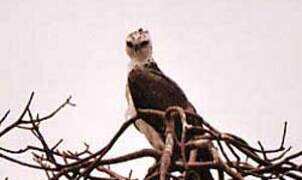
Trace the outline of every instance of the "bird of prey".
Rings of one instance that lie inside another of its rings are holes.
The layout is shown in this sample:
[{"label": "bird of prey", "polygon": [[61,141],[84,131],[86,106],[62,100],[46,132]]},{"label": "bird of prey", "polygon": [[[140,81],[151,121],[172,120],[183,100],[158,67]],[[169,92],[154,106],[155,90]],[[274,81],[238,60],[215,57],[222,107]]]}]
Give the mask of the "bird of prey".
[{"label": "bird of prey", "polygon": [[[152,44],[149,32],[141,28],[129,34],[126,39],[126,52],[130,58],[127,86],[126,89],[126,95],[128,103],[127,117],[128,119],[138,115],[138,109],[155,109],[164,111],[171,106],[178,106],[182,108],[187,112],[196,113],[195,109],[179,86],[171,79],[162,72],[152,57]],[[135,125],[138,130],[144,134],[152,146],[157,149],[162,150],[164,146],[164,127],[163,122],[155,118],[140,117],[140,119],[136,121]],[[208,150],[204,150],[203,152],[198,152],[201,160],[210,160]],[[201,175],[202,179],[213,179],[209,171],[201,170]],[[182,128],[180,124],[176,125],[176,133]],[[197,122],[199,125],[201,122]]]}]

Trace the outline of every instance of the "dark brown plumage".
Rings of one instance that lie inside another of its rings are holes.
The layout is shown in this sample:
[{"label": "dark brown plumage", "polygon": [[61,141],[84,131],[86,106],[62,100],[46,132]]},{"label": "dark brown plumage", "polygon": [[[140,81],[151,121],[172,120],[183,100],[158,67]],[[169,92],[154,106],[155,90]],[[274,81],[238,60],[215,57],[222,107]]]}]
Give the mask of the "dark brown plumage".
[{"label": "dark brown plumage", "polygon": [[[189,101],[179,86],[172,80],[163,74],[162,72],[154,62],[149,62],[143,66],[139,66],[132,68],[128,75],[128,85],[132,99],[135,109],[155,109],[165,111],[168,107],[173,106],[179,106],[183,108],[186,112],[196,113],[195,109]],[[165,129],[163,121],[157,117],[153,116],[145,116],[141,114],[137,114],[146,122],[155,129],[154,130],[159,134],[164,143],[164,133]],[[203,149],[198,151],[198,159],[202,161],[207,161],[212,159],[208,149]],[[209,171],[207,170],[199,170],[200,177],[203,179],[209,180],[213,179]],[[188,116],[187,118],[187,122],[192,125],[201,126],[201,119],[199,119]],[[175,122],[175,130],[177,138],[180,139],[182,128],[180,120]],[[176,146],[173,154],[176,155],[172,158],[178,159],[180,155],[180,149]],[[192,132],[187,133],[187,140],[192,138],[195,134]],[[187,159],[189,155],[189,152],[187,152]]]}]

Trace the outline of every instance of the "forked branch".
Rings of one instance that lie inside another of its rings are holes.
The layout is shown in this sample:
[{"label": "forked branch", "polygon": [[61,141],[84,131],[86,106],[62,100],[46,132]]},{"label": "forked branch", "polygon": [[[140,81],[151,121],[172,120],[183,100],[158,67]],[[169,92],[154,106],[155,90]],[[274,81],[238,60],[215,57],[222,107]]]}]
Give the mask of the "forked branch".
[{"label": "forked branch", "polygon": [[[46,179],[58,180],[63,177],[74,180],[85,179],[112,179],[125,180],[136,179],[131,177],[132,171],[127,175],[122,175],[108,168],[108,165],[112,165],[147,157],[154,159],[156,163],[149,170],[145,179],[158,179],[162,180],[173,179],[188,179],[189,175],[192,171],[207,170],[213,170],[218,172],[218,180],[230,178],[239,180],[249,177],[264,179],[284,179],[288,177],[295,179],[302,179],[302,165],[296,160],[302,157],[302,151],[288,155],[292,147],[285,148],[285,140],[287,129],[287,121],[285,123],[280,146],[275,149],[266,149],[259,140],[259,148],[251,146],[241,137],[228,133],[221,132],[197,114],[193,114],[185,111],[179,107],[169,107],[166,111],[162,111],[153,109],[142,109],[138,111],[145,116],[156,117],[162,121],[165,126],[164,133],[164,140],[165,144],[163,150],[153,149],[144,149],[107,159],[103,158],[111,149],[120,137],[139,117],[135,117],[125,122],[109,142],[108,144],[96,152],[92,152],[89,145],[84,144],[85,148],[78,152],[69,150],[67,151],[60,150],[61,138],[55,145],[50,145],[39,128],[43,122],[49,120],[67,106],[76,106],[71,101],[71,97],[67,98],[61,105],[48,115],[39,118],[38,112],[34,117],[30,107],[35,93],[32,93],[23,111],[17,120],[3,128],[4,121],[8,121],[10,111],[8,110],[0,120],[0,138],[17,129],[21,129],[33,135],[38,141],[40,145],[29,145],[15,150],[0,146],[0,159],[6,160],[21,166],[25,166],[29,168],[45,171]],[[211,160],[203,161],[198,158],[201,149],[207,149]],[[17,155],[25,155],[28,153],[32,153],[35,162],[27,162],[21,159],[17,159]],[[181,124],[181,134],[179,140],[176,134],[175,124]],[[201,125],[194,125],[189,123],[188,118],[198,121]]]}]

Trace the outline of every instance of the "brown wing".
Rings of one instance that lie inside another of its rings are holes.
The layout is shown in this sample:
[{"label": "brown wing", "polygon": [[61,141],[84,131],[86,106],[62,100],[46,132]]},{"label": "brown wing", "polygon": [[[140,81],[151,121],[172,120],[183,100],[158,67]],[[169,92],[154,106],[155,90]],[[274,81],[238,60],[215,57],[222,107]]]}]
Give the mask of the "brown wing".
[{"label": "brown wing", "polygon": [[179,106],[185,109],[191,109],[195,111],[193,107],[183,92],[176,83],[164,75],[164,74],[157,70],[151,70],[144,68],[135,68],[129,73],[128,80],[128,84],[132,98],[135,108],[147,108],[152,109],[165,110],[170,106]]},{"label": "brown wing", "polygon": [[[135,68],[129,73],[128,80],[128,85],[132,98],[133,103],[136,109],[153,109],[165,111],[168,107],[173,106],[179,106],[188,111],[195,114],[195,110],[183,92],[176,83],[163,74],[158,68],[149,68]],[[163,137],[164,133],[164,125],[162,121],[158,117],[147,115],[149,116],[145,116],[141,115],[139,116],[150,125]],[[180,136],[181,128],[180,122],[176,122],[176,132],[177,136]],[[199,124],[199,122],[194,122],[191,124]]]}]

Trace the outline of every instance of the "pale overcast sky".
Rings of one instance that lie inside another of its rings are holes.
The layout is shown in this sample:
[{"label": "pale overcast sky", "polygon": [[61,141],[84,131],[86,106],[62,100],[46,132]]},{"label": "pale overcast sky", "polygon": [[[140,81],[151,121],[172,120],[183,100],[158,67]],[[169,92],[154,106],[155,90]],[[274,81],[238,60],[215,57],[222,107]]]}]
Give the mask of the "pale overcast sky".
[{"label": "pale overcast sky", "polygon": [[[36,92],[32,109],[42,115],[54,109],[71,94],[78,107],[72,108],[68,107],[53,119],[42,125],[42,130],[49,142],[54,143],[61,138],[65,140],[61,148],[78,150],[84,147],[82,143],[87,142],[95,151],[105,145],[125,120],[124,116],[126,108],[125,89],[128,59],[124,51],[125,37],[128,33],[140,27],[148,29],[153,39],[154,57],[163,71],[178,83],[183,89],[200,114],[207,120],[222,131],[234,133],[247,139],[253,145],[260,139],[266,147],[277,147],[280,141],[284,120],[289,122],[286,145],[293,145],[294,150],[301,150],[302,146],[301,122],[302,118],[302,2],[298,0],[231,0],[227,1],[217,0],[190,1],[160,0],[147,1],[131,0],[120,1],[98,0],[25,0],[0,0],[0,113],[4,114],[7,109],[13,110],[9,119],[10,123],[19,115],[29,97],[31,90]],[[25,168],[0,160],[0,180],[8,176],[11,180],[32,179],[46,179],[44,173]],[[132,128],[118,143],[109,155],[118,155],[145,147],[150,147],[142,135]],[[16,130],[0,140],[1,147],[21,148],[27,144],[37,144],[30,135]],[[127,175],[130,169],[134,169],[134,176],[142,177],[152,162],[145,160],[111,167],[117,171]],[[29,155],[26,160],[32,161]]]}]

